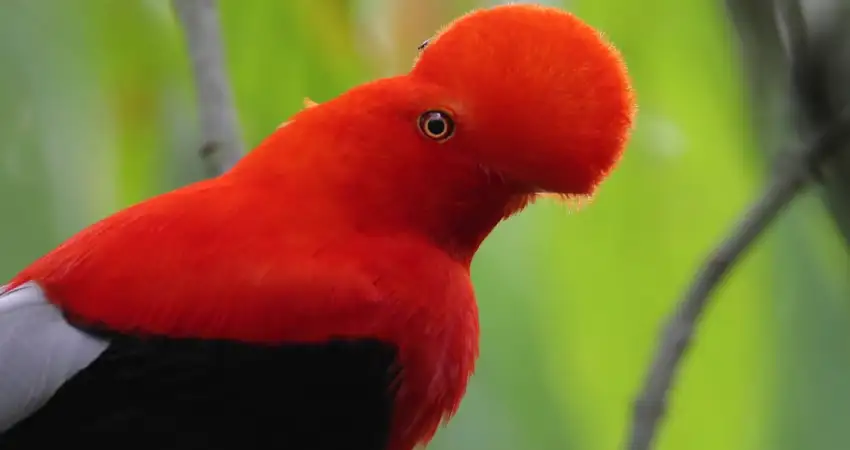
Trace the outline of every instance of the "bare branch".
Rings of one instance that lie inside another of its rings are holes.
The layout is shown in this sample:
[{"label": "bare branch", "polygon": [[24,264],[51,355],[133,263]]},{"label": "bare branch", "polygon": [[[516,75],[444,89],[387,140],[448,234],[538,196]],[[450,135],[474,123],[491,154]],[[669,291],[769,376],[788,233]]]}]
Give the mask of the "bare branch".
[{"label": "bare branch", "polygon": [[668,395],[674,377],[694,334],[697,323],[706,307],[711,294],[738,260],[756,239],[788,204],[800,193],[810,180],[811,169],[846,146],[850,133],[850,111],[845,111],[839,120],[807,146],[785,154],[785,164],[778,166],[772,182],[758,201],[754,203],[728,237],[705,262],[664,329],[641,394],[635,405],[631,433],[627,449],[632,450],[646,450],[650,449],[666,408]]},{"label": "bare branch", "polygon": [[236,111],[224,62],[223,45],[218,16],[216,0],[172,0],[172,6],[181,24],[192,61],[192,69],[194,73],[203,140],[200,149],[200,155],[207,165],[210,173],[219,174],[229,169],[240,159],[243,153],[243,146],[239,129]]}]

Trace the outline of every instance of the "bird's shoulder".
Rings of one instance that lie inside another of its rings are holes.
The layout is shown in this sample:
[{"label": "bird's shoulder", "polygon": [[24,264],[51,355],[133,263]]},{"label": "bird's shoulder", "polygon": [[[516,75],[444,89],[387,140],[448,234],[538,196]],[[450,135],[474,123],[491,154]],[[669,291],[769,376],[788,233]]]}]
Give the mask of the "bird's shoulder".
[{"label": "bird's shoulder", "polygon": [[70,325],[65,319],[61,310],[49,302],[41,289],[34,283],[27,283],[13,288],[0,287],[0,432],[37,410],[56,392],[67,379],[90,364],[106,349],[108,343]]},{"label": "bird's shoulder", "polygon": [[115,445],[125,448],[239,448],[263,445],[301,448],[308,443],[316,449],[334,449],[353,443],[364,449],[383,449],[389,433],[397,350],[391,345],[374,339],[340,339],[321,342],[280,342],[270,346],[225,339],[198,339],[117,332],[106,327],[79,326],[48,301],[36,283],[27,283],[0,294],[0,448],[40,448],[59,443],[99,448]]}]

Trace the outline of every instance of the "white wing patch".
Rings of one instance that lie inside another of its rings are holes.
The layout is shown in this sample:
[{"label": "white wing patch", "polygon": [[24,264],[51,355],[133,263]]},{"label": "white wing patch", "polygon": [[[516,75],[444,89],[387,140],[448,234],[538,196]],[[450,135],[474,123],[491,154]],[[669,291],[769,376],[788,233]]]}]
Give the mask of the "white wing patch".
[{"label": "white wing patch", "polygon": [[59,309],[47,301],[44,292],[34,283],[27,283],[4,293],[4,286],[0,286],[0,434],[42,407],[64,382],[93,362],[108,347],[108,341],[96,338],[68,324]]}]

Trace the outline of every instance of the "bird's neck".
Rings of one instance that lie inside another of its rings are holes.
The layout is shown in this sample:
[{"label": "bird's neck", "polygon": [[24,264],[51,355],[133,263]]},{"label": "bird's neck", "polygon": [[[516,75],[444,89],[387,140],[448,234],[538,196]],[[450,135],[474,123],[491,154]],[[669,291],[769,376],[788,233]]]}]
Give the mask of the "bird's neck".
[{"label": "bird's neck", "polygon": [[371,151],[329,139],[309,120],[299,119],[279,130],[248,155],[226,176],[240,183],[260,187],[257,191],[270,208],[280,208],[283,212],[282,220],[296,220],[373,236],[405,235],[425,241],[443,250],[453,258],[468,265],[484,240],[502,220],[519,210],[528,203],[530,196],[518,194],[517,186],[510,185],[502,178],[484,171],[470,170],[468,165],[460,163],[437,165],[432,158],[422,157],[418,164],[396,164],[386,156],[386,149]]},{"label": "bird's neck", "polygon": [[[338,236],[352,233],[368,236],[399,236],[420,240],[439,248],[456,260],[468,266],[484,240],[501,221],[523,207],[528,201],[526,197],[511,194],[505,189],[485,189],[465,201],[449,202],[441,201],[431,192],[424,192],[420,195],[361,185],[345,188],[329,189],[327,184],[319,184],[320,176],[293,173],[283,179],[269,180],[265,185],[254,179],[249,182],[256,187],[256,196],[262,197],[263,209],[280,209],[271,215],[297,229],[302,224],[306,230],[317,227],[330,234]],[[429,185],[428,189],[440,189]]]}]

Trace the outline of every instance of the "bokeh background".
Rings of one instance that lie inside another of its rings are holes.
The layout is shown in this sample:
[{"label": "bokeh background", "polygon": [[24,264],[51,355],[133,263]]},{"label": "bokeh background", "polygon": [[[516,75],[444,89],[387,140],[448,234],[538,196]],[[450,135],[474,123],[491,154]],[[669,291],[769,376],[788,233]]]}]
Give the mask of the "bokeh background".
[{"label": "bokeh background", "polygon": [[[498,228],[484,246],[472,267],[481,308],[482,350],[479,368],[456,419],[438,434],[430,449],[542,450],[555,449],[608,450],[622,447],[634,397],[643,378],[662,321],[702,260],[762,188],[770,167],[764,127],[766,111],[753,100],[752,89],[770,80],[750,80],[737,35],[723,2],[714,0],[576,0],[545,2],[567,8],[604,32],[622,50],[633,78],[640,106],[636,130],[623,162],[591,205],[577,212],[543,201]],[[3,0],[0,4],[0,279],[5,279],[82,227],[124,206],[202,177],[194,88],[184,42],[167,0]],[[793,205],[745,258],[717,294],[677,382],[658,448],[666,450],[834,450],[850,448],[850,259],[836,228],[814,191]],[[418,44],[447,21],[471,8],[500,2],[475,0],[220,0],[228,65],[246,145],[251,148],[301,107],[304,96],[322,102],[363,81],[409,69]]]}]

